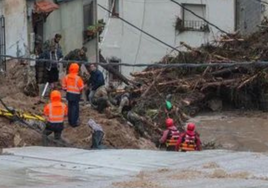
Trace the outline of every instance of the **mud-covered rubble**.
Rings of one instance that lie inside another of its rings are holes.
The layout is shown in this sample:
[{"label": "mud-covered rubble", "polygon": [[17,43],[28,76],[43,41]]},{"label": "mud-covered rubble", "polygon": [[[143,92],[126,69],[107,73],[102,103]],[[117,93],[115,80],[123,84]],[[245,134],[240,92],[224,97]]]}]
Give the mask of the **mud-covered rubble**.
[{"label": "mud-covered rubble", "polygon": [[[105,133],[104,140],[104,144],[109,148],[128,148],[151,149],[156,149],[152,142],[141,137],[136,133],[134,129],[127,124],[126,120],[118,119],[111,119],[107,118],[106,114],[100,114],[88,106],[81,106],[80,118],[81,124],[78,128],[69,127],[67,121],[65,124],[65,129],[63,132],[63,139],[69,144],[74,147],[86,148],[90,148],[91,144],[91,138],[92,132],[87,123],[90,118],[95,120],[98,123],[102,125]],[[11,62],[12,65],[6,76],[7,77],[1,76],[1,82],[0,87],[2,100],[6,103],[7,106],[15,109],[42,115],[44,104],[38,104],[39,97],[33,97],[25,95],[25,87],[27,84],[27,70],[29,70],[27,63]],[[34,130],[27,128],[23,125],[17,122],[12,122],[2,117],[0,119],[0,127],[1,131],[0,136],[0,147],[13,147],[35,145],[42,145],[42,136]],[[45,98],[46,102],[48,102],[48,98]],[[2,105],[1,108],[5,109]]]},{"label": "mud-covered rubble", "polygon": [[[143,85],[138,89],[142,94],[142,98],[137,100],[140,107],[150,111],[154,110],[158,112],[151,118],[155,121],[162,123],[166,116],[164,106],[167,95],[171,94],[173,97],[171,101],[176,110],[168,114],[176,119],[177,124],[183,124],[188,119],[187,116],[193,116],[202,110],[219,111],[226,109],[262,110],[267,112],[268,96],[268,75],[267,66],[244,66],[238,65],[231,67],[226,67],[219,65],[226,63],[264,61],[268,60],[267,55],[268,43],[267,39],[268,33],[268,29],[257,32],[248,37],[244,38],[236,34],[232,34],[225,36],[211,44],[204,45],[199,48],[193,48],[183,42],[181,44],[186,50],[179,53],[176,57],[169,55],[165,57],[161,60],[160,64],[167,64],[181,63],[186,64],[191,63],[200,64],[200,67],[196,68],[185,67],[179,68],[148,68],[141,72],[132,73],[134,80]],[[215,67],[210,67],[202,66],[203,63],[219,64]]]},{"label": "mud-covered rubble", "polygon": [[[86,124],[90,117],[103,126],[105,133],[104,143],[112,148],[146,148],[155,149],[154,144],[150,141],[156,141],[160,135],[160,129],[165,127],[163,123],[167,116],[174,118],[177,124],[181,128],[188,119],[203,110],[214,111],[220,111],[226,109],[238,109],[249,110],[256,109],[268,111],[268,76],[266,67],[242,66],[238,66],[228,67],[219,66],[215,67],[184,68],[148,68],[141,72],[132,73],[134,83],[139,83],[134,91],[138,97],[134,99],[137,101],[136,112],[147,120],[144,123],[147,137],[142,137],[120,117],[111,119],[107,114],[99,114],[89,107],[85,106],[81,108],[81,126],[74,129],[67,126],[63,133],[63,137],[66,141],[81,147],[89,147],[91,131]],[[176,57],[168,56],[164,57],[160,63],[164,64],[183,63],[219,63],[248,61],[267,60],[268,30],[262,30],[246,38],[241,37],[237,34],[233,34],[229,36],[223,36],[213,44],[208,44],[198,48],[194,48],[184,43],[180,44],[188,50],[179,53]],[[30,96],[37,96],[36,92],[37,88],[32,83],[33,69],[24,62],[10,63],[10,65],[7,77],[1,76],[1,85],[0,83],[1,96],[8,106],[35,113],[42,114],[43,104],[36,105],[38,99]],[[6,132],[0,138],[5,137],[5,141],[0,145],[8,147],[39,144],[41,140],[40,136],[31,136],[31,131],[20,133],[21,126],[6,121],[1,119],[1,125]],[[173,108],[170,112],[166,112],[165,105],[166,98],[170,93],[172,97],[168,100],[173,104]],[[214,148],[217,144],[208,141],[207,148]],[[26,137],[34,138],[34,142],[28,141],[26,142]],[[11,125],[17,128],[10,129]]]}]

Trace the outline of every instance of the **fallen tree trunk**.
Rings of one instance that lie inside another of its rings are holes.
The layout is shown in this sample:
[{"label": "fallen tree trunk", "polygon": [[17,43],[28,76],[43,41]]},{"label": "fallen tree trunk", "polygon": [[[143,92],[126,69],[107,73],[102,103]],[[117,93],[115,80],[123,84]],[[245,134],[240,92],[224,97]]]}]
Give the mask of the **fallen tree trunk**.
[{"label": "fallen tree trunk", "polygon": [[245,40],[241,38],[239,39],[233,39],[229,38],[231,39],[224,39],[216,40],[216,42],[228,43],[229,42],[240,41],[241,42],[245,41]]},{"label": "fallen tree trunk", "polygon": [[131,76],[136,77],[143,76],[147,76],[154,75],[162,71],[161,69],[156,69],[158,70],[148,71],[138,72],[130,73]]},{"label": "fallen tree trunk", "polygon": [[201,91],[202,91],[207,88],[210,87],[218,86],[227,85],[232,83],[236,83],[240,81],[240,77],[239,79],[231,79],[219,81],[208,83],[203,84],[202,89],[201,87]]},{"label": "fallen tree trunk", "polygon": [[211,75],[216,76],[220,76],[224,75],[228,73],[232,73],[238,70],[238,67],[233,67],[235,68],[227,68],[217,71],[211,73]]},{"label": "fallen tree trunk", "polygon": [[245,80],[241,83],[240,84],[237,88],[238,89],[242,88],[244,86],[248,83],[254,80],[258,75],[259,74],[256,74],[254,75],[249,78]]},{"label": "fallen tree trunk", "polygon": [[185,48],[189,50],[197,53],[202,54],[202,52],[201,51],[194,48],[184,42],[180,42],[181,45],[185,47]]}]

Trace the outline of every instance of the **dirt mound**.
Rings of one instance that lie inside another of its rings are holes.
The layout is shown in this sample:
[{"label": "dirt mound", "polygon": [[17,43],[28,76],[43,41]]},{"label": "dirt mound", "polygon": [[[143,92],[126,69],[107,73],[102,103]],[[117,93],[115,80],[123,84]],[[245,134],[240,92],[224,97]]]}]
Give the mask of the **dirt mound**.
[{"label": "dirt mound", "polygon": [[126,122],[121,122],[117,119],[108,119],[105,114],[100,114],[94,110],[86,106],[81,108],[81,113],[80,117],[81,121],[81,125],[77,128],[68,127],[63,131],[63,136],[68,142],[81,147],[89,147],[91,144],[91,137],[92,133],[90,128],[88,127],[87,123],[89,119],[94,119],[98,124],[102,125],[105,133],[104,140],[104,144],[113,148],[119,148],[124,149],[128,148],[151,149],[156,149],[152,142],[140,137],[135,131],[134,129],[129,126]]},{"label": "dirt mound", "polygon": [[[110,148],[155,149],[154,144],[150,141],[143,138],[136,134],[135,130],[131,127],[123,119],[108,119],[105,114],[99,114],[88,106],[81,107],[80,117],[81,125],[77,128],[68,127],[68,123],[65,123],[65,129],[63,132],[63,139],[73,146],[76,147],[89,148],[91,145],[91,138],[92,132],[87,123],[90,118],[95,120],[98,123],[102,125],[105,133],[104,140],[104,144]],[[42,115],[44,104],[37,104],[38,98],[27,96],[26,97],[24,88],[27,84],[27,72],[29,67],[25,63],[13,62],[9,63],[10,68],[6,77],[1,76],[1,83],[0,85],[1,97],[7,106],[20,110]],[[42,136],[38,133],[28,128],[26,128],[22,125],[0,117],[0,126],[1,130],[0,137],[0,147],[16,147],[34,145],[42,145]]]},{"label": "dirt mound", "polygon": [[0,136],[0,147],[5,147],[3,148],[12,147],[21,147],[27,145],[41,145],[41,136],[32,130],[27,128],[21,127],[23,126],[16,124],[18,123],[12,123],[7,120],[1,118],[0,121],[0,127],[1,131]]}]

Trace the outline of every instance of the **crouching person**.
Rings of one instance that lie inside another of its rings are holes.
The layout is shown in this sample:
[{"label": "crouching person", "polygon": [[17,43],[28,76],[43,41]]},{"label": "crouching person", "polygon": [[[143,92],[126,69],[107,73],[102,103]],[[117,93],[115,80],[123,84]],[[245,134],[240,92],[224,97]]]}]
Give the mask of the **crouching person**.
[{"label": "crouching person", "polygon": [[109,100],[109,94],[111,90],[109,89],[111,88],[107,88],[104,86],[102,86],[98,88],[95,93],[93,97],[91,103],[92,101],[92,104],[93,108],[97,110],[99,113],[103,113],[103,112],[107,107],[111,107],[113,106]]},{"label": "crouching person", "polygon": [[201,141],[199,135],[195,130],[195,124],[193,123],[189,123],[186,128],[186,132],[185,132],[181,134],[176,146],[176,149],[179,151],[184,151],[182,152],[191,151],[200,151],[201,149]]},{"label": "crouching person", "polygon": [[102,125],[97,124],[94,120],[90,119],[88,122],[89,127],[93,130],[92,140],[92,144],[91,149],[104,149],[104,145],[102,145],[102,141],[104,134],[103,130],[101,126]]},{"label": "crouching person", "polygon": [[166,144],[166,150],[169,151],[176,151],[176,145],[178,141],[180,133],[179,132],[175,126],[174,123],[173,119],[169,118],[167,118],[165,124],[166,122],[166,128],[168,128],[164,131],[162,136],[160,140],[159,139],[160,144]]},{"label": "crouching person", "polygon": [[55,140],[59,140],[61,139],[61,135],[64,128],[64,117],[67,116],[68,110],[67,106],[63,103],[61,101],[61,94],[59,91],[55,90],[51,92],[50,97],[51,102],[45,106],[44,110],[44,114],[47,118],[48,123],[47,124],[45,129],[43,133],[44,137],[43,139],[44,143],[44,145],[47,145],[47,140],[48,142],[47,136],[48,136],[53,133],[54,133],[54,136]]}]

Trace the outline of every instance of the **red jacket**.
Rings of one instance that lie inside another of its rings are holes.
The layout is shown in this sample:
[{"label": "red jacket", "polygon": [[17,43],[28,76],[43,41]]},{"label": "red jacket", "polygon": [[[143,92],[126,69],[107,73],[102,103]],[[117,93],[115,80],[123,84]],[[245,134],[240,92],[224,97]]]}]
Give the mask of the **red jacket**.
[{"label": "red jacket", "polygon": [[165,143],[167,140],[168,134],[170,130],[177,131],[177,128],[175,126],[171,126],[173,127],[170,127],[164,131],[162,136],[160,140],[158,141],[162,144]]},{"label": "red jacket", "polygon": [[199,135],[200,134],[195,131],[193,132],[185,131],[187,132],[182,133],[180,136],[176,146],[176,148],[177,152],[180,148],[180,147],[184,140],[186,136],[187,135],[191,136],[195,136],[195,142],[196,146],[195,150],[200,151],[201,149],[201,145],[202,145]]}]

